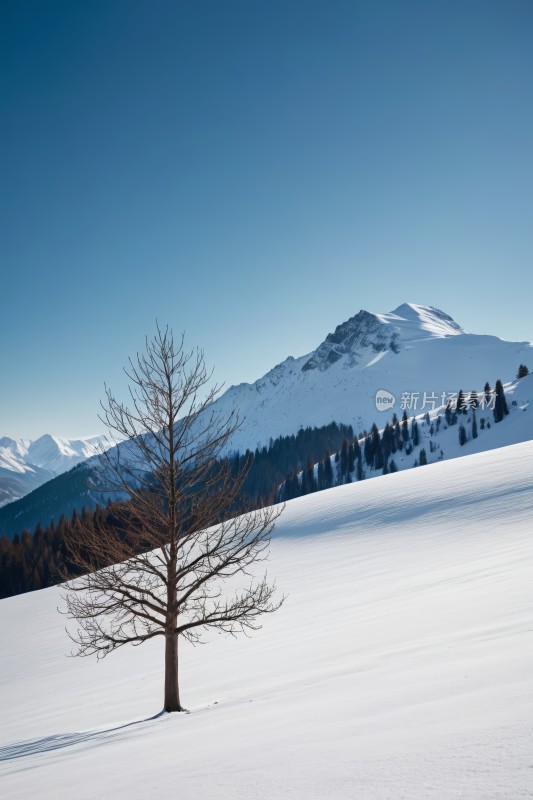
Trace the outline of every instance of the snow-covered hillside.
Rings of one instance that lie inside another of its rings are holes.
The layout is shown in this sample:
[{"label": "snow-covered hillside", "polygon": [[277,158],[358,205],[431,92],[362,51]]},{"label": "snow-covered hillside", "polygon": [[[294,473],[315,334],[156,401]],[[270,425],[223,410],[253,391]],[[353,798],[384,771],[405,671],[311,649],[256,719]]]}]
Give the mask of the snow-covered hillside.
[{"label": "snow-covered hillside", "polygon": [[22,497],[42,484],[96,454],[106,437],[95,436],[78,439],[67,439],[46,434],[36,440],[23,439],[15,440],[8,437],[0,437],[0,506]]},{"label": "snow-covered hillside", "polygon": [[272,545],[269,572],[289,598],[251,639],[215,638],[206,648],[182,647],[182,694],[192,713],[151,718],[162,705],[163,650],[157,642],[119,651],[102,662],[64,657],[70,646],[56,609],[61,591],[56,588],[0,601],[2,644],[0,651],[0,787],[4,798],[181,798],[185,800],[293,798],[297,799],[434,800],[524,800],[531,797],[533,730],[532,564],[533,445],[532,441],[318,493],[289,502]]},{"label": "snow-covered hillside", "polygon": [[[533,440],[533,373],[505,385],[505,391],[508,413],[499,423],[495,423],[492,408],[494,397],[486,405],[482,392],[478,393],[484,406],[476,409],[469,408],[463,413],[455,416],[456,421],[451,425],[446,424],[445,407],[441,406],[426,414],[408,416],[408,443],[401,442],[402,448],[390,453],[387,459],[387,470],[394,461],[395,470],[400,471],[418,466],[422,463],[422,451],[427,464]],[[340,453],[334,453],[330,458],[334,485],[357,480],[357,463],[347,477],[339,473]],[[358,440],[362,456],[362,470],[365,479],[382,476],[384,467],[377,468],[365,461],[365,437]],[[416,418],[419,443],[413,443],[412,426]],[[460,444],[459,432],[462,425],[465,430],[465,442]],[[314,479],[318,482],[318,464],[314,465]],[[298,476],[298,482],[302,485],[302,472]],[[383,422],[379,415],[376,421]],[[379,431],[383,437],[383,427]],[[475,425],[476,436],[473,435]]]},{"label": "snow-covered hillside", "polygon": [[439,309],[413,304],[403,304],[389,314],[375,314],[362,311],[338,327],[312,353],[296,358],[289,357],[253,384],[243,383],[228,389],[214,407],[224,413],[237,409],[243,423],[233,440],[233,447],[242,451],[264,445],[272,437],[294,433],[302,426],[321,426],[334,420],[353,425],[356,432],[370,426],[380,414],[376,404],[376,393],[382,389],[391,394],[395,401],[385,409],[400,414],[403,393],[418,394],[418,407],[412,413],[421,412],[425,393],[439,398],[444,394],[481,387],[488,381],[493,385],[497,377],[507,382],[515,377],[519,364],[533,361],[532,344],[506,342],[494,336],[468,334],[449,316]]}]

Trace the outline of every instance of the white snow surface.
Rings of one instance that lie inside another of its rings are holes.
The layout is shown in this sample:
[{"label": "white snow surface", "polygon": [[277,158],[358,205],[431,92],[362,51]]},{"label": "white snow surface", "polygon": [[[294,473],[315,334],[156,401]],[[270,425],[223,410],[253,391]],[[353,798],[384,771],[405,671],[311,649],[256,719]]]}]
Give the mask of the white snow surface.
[{"label": "white snow surface", "polygon": [[215,636],[206,647],[181,646],[181,695],[191,713],[152,717],[161,708],[163,651],[160,641],[118,651],[103,661],[65,657],[70,646],[58,611],[59,587],[0,601],[0,709],[0,790],[3,798],[160,798],[245,800],[348,798],[366,800],[497,800],[533,797],[533,616],[532,575],[533,442],[527,442],[317,493],[288,503],[272,543],[269,573],[288,596],[282,609],[265,619],[263,629],[247,640]]}]

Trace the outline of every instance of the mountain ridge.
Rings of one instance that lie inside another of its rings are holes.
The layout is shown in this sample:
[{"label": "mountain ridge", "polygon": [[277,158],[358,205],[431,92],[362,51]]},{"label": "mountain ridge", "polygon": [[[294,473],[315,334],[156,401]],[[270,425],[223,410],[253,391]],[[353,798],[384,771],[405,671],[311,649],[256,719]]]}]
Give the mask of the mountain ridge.
[{"label": "mountain ridge", "polygon": [[67,471],[83,461],[97,454],[105,440],[105,436],[99,435],[70,439],[49,434],[45,434],[34,440],[27,438],[14,439],[6,436],[0,437],[0,506],[20,498],[44,483]]},{"label": "mountain ridge", "polygon": [[[400,417],[405,407],[410,416],[432,409],[421,407],[423,398],[434,396],[436,407],[444,403],[443,396],[452,392],[481,390],[487,380],[493,385],[497,377],[508,383],[514,379],[519,365],[530,361],[533,346],[526,342],[507,342],[495,336],[469,333],[445,312],[436,307],[404,302],[391,312],[380,314],[362,310],[335,328],[313,351],[298,357],[289,356],[255,381],[231,386],[214,402],[211,410],[224,416],[237,409],[242,423],[230,442],[230,452],[266,446],[270,439],[294,434],[302,427],[321,427],[335,421],[352,426],[357,435],[375,423],[381,428],[394,412]],[[65,506],[57,509],[58,514],[69,513],[82,502],[91,500],[77,476],[75,482],[80,497],[71,498],[67,491],[68,477],[61,481],[61,489],[53,480],[49,489],[41,486],[49,477],[32,467],[33,472],[26,468],[26,481],[33,480],[32,491],[38,487],[38,508],[48,507],[47,495],[65,499]],[[1,518],[12,517],[16,509],[8,512],[1,494],[2,480],[12,483],[16,472],[0,472],[0,504],[4,505]],[[386,407],[387,418],[377,403],[377,393],[382,390],[395,401]],[[75,463],[83,462],[84,458],[79,454]],[[415,403],[406,405],[406,396]]]}]

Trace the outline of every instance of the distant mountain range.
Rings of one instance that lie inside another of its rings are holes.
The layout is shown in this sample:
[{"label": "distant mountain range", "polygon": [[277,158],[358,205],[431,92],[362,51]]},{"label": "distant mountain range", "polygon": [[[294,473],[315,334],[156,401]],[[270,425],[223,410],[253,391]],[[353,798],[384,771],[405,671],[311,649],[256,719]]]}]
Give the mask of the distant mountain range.
[{"label": "distant mountain range", "polygon": [[67,439],[45,434],[36,440],[24,439],[15,440],[8,437],[0,437],[0,507],[22,497],[58,475],[67,471],[79,463],[96,454],[105,440],[104,436],[95,436],[78,439]]},{"label": "distant mountain range", "polygon": [[[487,381],[493,386],[497,378],[507,383],[515,379],[519,364],[533,365],[533,345],[527,342],[508,342],[494,336],[468,333],[446,313],[436,308],[414,304],[403,304],[390,313],[380,314],[361,311],[339,326],[312,352],[297,358],[289,357],[255,382],[230,387],[213,405],[213,409],[224,414],[237,410],[243,423],[231,441],[231,449],[243,451],[267,444],[270,438],[296,433],[300,427],[326,425],[333,421],[352,425],[356,434],[369,429],[373,422],[382,428],[395,411],[400,417],[405,406],[409,416],[431,411],[445,402],[444,398],[460,391],[481,390]],[[48,479],[94,455],[102,436],[74,441],[45,436],[35,442],[0,439],[0,500],[5,505],[0,510],[0,532],[13,533],[71,512],[85,505],[94,507],[96,500],[87,490],[87,473],[97,461],[91,461],[53,479]],[[519,437],[531,438],[525,430]]]}]

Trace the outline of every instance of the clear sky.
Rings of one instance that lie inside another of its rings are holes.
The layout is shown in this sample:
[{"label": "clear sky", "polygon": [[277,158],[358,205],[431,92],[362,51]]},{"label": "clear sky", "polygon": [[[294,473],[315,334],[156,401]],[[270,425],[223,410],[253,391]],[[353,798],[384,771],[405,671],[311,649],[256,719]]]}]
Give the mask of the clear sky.
[{"label": "clear sky", "polygon": [[101,431],[96,415],[104,381],[122,391],[121,367],[154,328],[155,319],[187,331],[189,343],[202,346],[219,379],[229,384],[255,379],[284,358],[313,350],[329,331],[359,310],[389,311],[405,301],[434,305],[450,313],[465,329],[513,340],[533,340],[533,4],[528,0],[201,0],[94,0],[3,0],[0,6],[1,130],[0,435],[35,437],[46,432],[73,437]]}]

